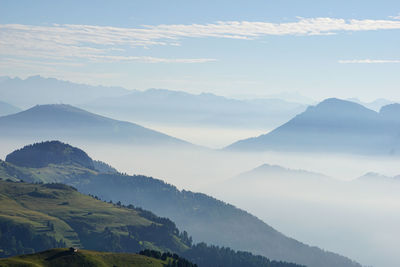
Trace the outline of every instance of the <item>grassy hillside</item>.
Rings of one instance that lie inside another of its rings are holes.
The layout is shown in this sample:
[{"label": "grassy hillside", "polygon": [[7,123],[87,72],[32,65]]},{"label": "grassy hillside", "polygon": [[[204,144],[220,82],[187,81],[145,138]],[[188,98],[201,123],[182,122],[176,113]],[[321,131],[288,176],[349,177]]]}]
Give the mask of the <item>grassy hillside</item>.
[{"label": "grassy hillside", "polygon": [[[32,184],[0,180],[0,257],[4,257],[41,251],[51,248],[60,248],[71,246],[101,251],[120,252],[137,252],[144,248],[155,250],[151,255],[156,255],[163,251],[168,251],[181,254],[203,267],[214,266],[239,267],[243,266],[254,267],[300,267],[299,265],[283,262],[276,262],[260,256],[255,256],[247,252],[236,252],[227,248],[221,248],[204,244],[192,245],[191,239],[186,232],[180,233],[173,222],[165,218],[160,218],[147,211],[118,203],[114,204],[101,201],[94,197],[81,194],[71,187],[63,184]],[[53,258],[43,257],[41,253],[27,257],[23,256],[0,262],[0,266],[8,266],[12,263],[17,264],[13,266],[111,266],[103,263],[103,255],[97,263],[98,257],[94,253],[81,256]],[[177,255],[169,253],[175,259],[180,259]],[[124,259],[119,256],[116,260],[121,260],[123,266]],[[174,266],[193,266],[191,265],[170,265]],[[112,260],[114,256],[106,256]],[[182,263],[188,262],[181,258]],[[66,253],[56,254],[61,256]]]},{"label": "grassy hillside", "polygon": [[[179,233],[174,224],[167,219],[159,218],[147,212],[104,202],[77,192],[74,188],[61,184],[34,184],[0,181],[0,228],[2,236],[0,240],[0,254],[4,256],[37,251],[43,249],[59,246],[75,246],[97,250],[127,252],[136,252],[143,248],[149,248],[170,251],[182,251],[188,248],[178,237]],[[20,233],[27,233],[22,237]],[[43,239],[38,241],[39,236]]]},{"label": "grassy hillside", "polygon": [[65,249],[53,249],[35,254],[17,256],[0,260],[0,266],[15,267],[36,267],[40,266],[53,267],[72,267],[91,266],[95,267],[122,266],[157,267],[162,267],[167,265],[169,261],[165,260],[157,259],[137,254],[119,253],[101,252],[85,250],[79,250],[78,252],[74,253],[69,252],[69,250],[64,248]]}]

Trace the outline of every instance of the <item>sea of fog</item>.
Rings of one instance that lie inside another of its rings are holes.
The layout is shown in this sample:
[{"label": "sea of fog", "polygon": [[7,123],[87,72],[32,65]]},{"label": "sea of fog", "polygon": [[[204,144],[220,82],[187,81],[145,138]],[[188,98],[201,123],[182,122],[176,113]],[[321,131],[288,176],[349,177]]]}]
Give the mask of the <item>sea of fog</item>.
[{"label": "sea of fog", "polygon": [[[349,257],[367,266],[388,267],[400,267],[400,258],[397,251],[400,246],[400,183],[358,182],[353,180],[369,172],[376,172],[389,176],[400,175],[399,159],[392,157],[381,157],[329,154],[268,152],[262,153],[236,153],[202,148],[181,150],[168,148],[102,144],[70,140],[61,140],[83,149],[94,159],[101,160],[128,174],[142,174],[161,179],[182,189],[206,193],[248,211],[286,235],[308,244],[317,246]],[[296,170],[300,169],[324,174],[330,177],[327,182],[316,181],[288,180],[281,177],[265,177],[254,181],[231,179],[241,174],[266,163]],[[14,142],[0,142],[2,160],[7,153],[26,144],[22,141]],[[219,147],[226,145],[207,135]],[[227,136],[243,136],[244,132],[227,134]],[[196,133],[193,129],[187,129],[187,133]],[[208,135],[204,129],[196,132]],[[217,130],[209,132],[219,134]]]}]

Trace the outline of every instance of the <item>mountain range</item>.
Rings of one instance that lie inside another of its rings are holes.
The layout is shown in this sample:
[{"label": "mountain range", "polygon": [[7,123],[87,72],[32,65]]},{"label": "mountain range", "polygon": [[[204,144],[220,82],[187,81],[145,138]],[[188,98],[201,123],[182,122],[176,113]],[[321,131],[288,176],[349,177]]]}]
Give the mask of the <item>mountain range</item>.
[{"label": "mountain range", "polygon": [[282,151],[323,152],[371,154],[394,155],[399,153],[400,143],[400,104],[392,104],[382,107],[380,111],[376,112],[356,103],[334,98],[323,100],[319,105],[309,107],[305,111],[269,133],[259,136],[238,141],[225,148],[226,150],[255,151],[275,150]]},{"label": "mountain range", "polygon": [[0,81],[0,99],[6,102],[25,109],[37,105],[62,103],[74,105],[102,115],[130,121],[173,125],[203,126],[246,127],[261,129],[269,129],[284,122],[305,109],[306,105],[275,98],[248,100],[241,100],[233,99],[208,93],[192,94],[181,91],[175,91],[163,89],[149,89],[145,91],[129,90],[119,87],[113,87],[93,86],[63,81],[52,78],[44,78],[40,76],[33,76],[25,79],[4,77]]},{"label": "mountain range", "polygon": [[97,97],[116,96],[120,96],[129,93],[129,90],[119,87],[89,86],[91,85],[80,84],[64,81],[53,78],[44,78],[40,76],[32,76],[25,79],[4,77],[0,81],[0,99],[8,103],[15,105],[24,109],[29,108],[35,105],[42,104],[64,103],[73,104],[83,103],[89,100]]},{"label": "mountain range", "polygon": [[81,105],[86,109],[100,114],[115,117],[143,122],[158,123],[172,125],[234,127],[260,128],[263,129],[273,127],[289,119],[305,109],[305,105],[275,98],[267,99],[240,100],[219,96],[209,93],[204,93],[196,95],[178,91],[174,91],[162,89],[149,89],[145,91],[133,91],[126,95],[117,97],[102,97]]},{"label": "mountain range", "polygon": [[[187,230],[196,242],[202,241],[239,250],[246,250],[272,259],[303,264],[311,267],[328,266],[360,266],[360,265],[340,255],[309,246],[285,236],[251,214],[204,194],[181,190],[160,180],[144,176],[131,176],[118,173],[102,173],[96,170],[77,163],[77,161],[69,159],[62,163],[49,162],[46,166],[38,168],[28,167],[21,167],[12,163],[20,162],[18,158],[19,154],[23,161],[27,159],[26,155],[38,151],[37,147],[46,146],[46,142],[26,147],[10,154],[8,161],[0,163],[0,175],[6,179],[21,179],[27,182],[60,182],[75,186],[81,193],[95,195],[104,200],[120,201],[124,205],[133,204],[147,209],[158,215],[170,218],[177,224],[178,228]],[[24,162],[22,166],[33,166],[29,163]],[[80,153],[81,157],[86,160],[85,154]],[[52,142],[59,146],[59,142]]]}]

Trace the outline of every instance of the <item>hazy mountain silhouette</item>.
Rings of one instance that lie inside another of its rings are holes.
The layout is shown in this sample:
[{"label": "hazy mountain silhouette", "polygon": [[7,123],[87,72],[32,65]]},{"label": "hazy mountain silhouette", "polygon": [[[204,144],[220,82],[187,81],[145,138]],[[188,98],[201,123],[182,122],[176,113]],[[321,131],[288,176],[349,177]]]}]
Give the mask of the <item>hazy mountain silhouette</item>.
[{"label": "hazy mountain silhouette", "polygon": [[306,111],[298,115],[286,123],[267,134],[256,137],[238,141],[227,147],[227,149],[234,150],[245,150],[256,151],[269,150],[302,151],[334,152],[343,153],[367,153],[394,154],[399,147],[398,143],[400,130],[397,123],[396,118],[400,116],[398,104],[393,104],[382,108],[380,113],[373,111],[353,102],[332,98],[324,101],[315,106],[308,107]]},{"label": "hazy mountain silhouette", "polygon": [[400,124],[400,104],[396,103],[394,103],[382,107],[379,113],[383,120],[391,122],[392,123],[396,125],[394,126],[399,126]]},{"label": "hazy mountain silhouette", "polygon": [[100,97],[113,96],[119,96],[129,93],[129,90],[119,87],[92,86],[83,84],[78,84],[60,80],[53,78],[46,78],[39,76],[33,76],[25,79],[4,77],[0,81],[0,99],[7,102],[22,108],[28,108],[38,104],[61,103],[66,103],[75,104],[87,102],[89,100]]},{"label": "hazy mountain silhouette", "polygon": [[331,178],[323,174],[308,171],[299,169],[291,169],[287,168],[277,165],[264,164],[251,170],[238,175],[238,176],[234,177],[231,181],[235,181],[248,182],[259,180],[260,181],[271,179],[290,179],[301,182],[310,181],[310,180],[321,181],[327,180]]},{"label": "hazy mountain silhouette", "polygon": [[375,100],[370,102],[364,102],[360,100],[357,98],[350,98],[346,100],[348,100],[362,105],[367,108],[375,111],[379,111],[383,106],[389,105],[394,103],[396,102],[387,99],[381,98]]},{"label": "hazy mountain silhouette", "polygon": [[400,175],[394,176],[388,176],[378,173],[372,172],[369,172],[354,180],[357,181],[382,182],[400,182]]},{"label": "hazy mountain silhouette", "polygon": [[40,76],[33,76],[26,79],[4,77],[0,78],[0,99],[19,107],[28,108],[38,104],[66,103],[81,107],[95,113],[131,121],[186,125],[222,126],[239,127],[254,127],[264,129],[270,129],[288,120],[297,114],[305,110],[306,106],[295,101],[287,101],[274,97],[266,99],[244,100],[237,100],[208,93],[192,94],[181,91],[174,91],[162,89],[149,89],[145,91],[129,90],[119,87],[92,86],[64,81],[52,78],[44,78]]},{"label": "hazy mountain silhouette", "polygon": [[94,114],[70,105],[58,104],[53,105],[39,105],[16,114],[0,117],[0,136],[10,138],[16,138],[40,140],[49,140],[60,139],[69,140],[73,139],[76,140],[99,141],[107,143],[121,143],[127,145],[131,144],[140,145],[189,145],[189,143],[153,130],[148,129],[136,124],[112,119]]},{"label": "hazy mountain silhouette", "polygon": [[19,112],[21,111],[21,109],[17,107],[2,101],[0,101],[0,116],[3,116]]},{"label": "hazy mountain silhouette", "polygon": [[196,95],[183,92],[160,89],[151,89],[144,91],[134,91],[125,96],[100,98],[82,105],[86,109],[97,113],[120,118],[157,123],[164,123],[180,125],[196,125],[250,127],[267,128],[276,126],[292,117],[305,109],[304,105],[277,99],[265,99],[243,100],[232,99],[208,93],[204,93]]}]

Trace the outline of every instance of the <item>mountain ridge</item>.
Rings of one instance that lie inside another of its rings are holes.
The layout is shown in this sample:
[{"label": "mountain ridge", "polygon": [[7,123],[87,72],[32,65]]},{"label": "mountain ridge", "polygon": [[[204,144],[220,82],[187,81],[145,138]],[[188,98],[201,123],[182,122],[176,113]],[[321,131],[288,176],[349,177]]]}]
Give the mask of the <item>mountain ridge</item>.
[{"label": "mountain ridge", "polygon": [[2,130],[0,133],[4,138],[24,138],[31,139],[35,136],[35,140],[30,140],[30,142],[40,139],[42,140],[69,139],[74,138],[79,140],[94,141],[96,140],[108,143],[118,143],[142,145],[164,145],[187,146],[195,147],[196,146],[182,140],[144,127],[134,123],[116,120],[95,114],[71,105],[61,104],[53,104],[49,105],[38,105],[24,111],[6,116],[0,117],[0,127]]},{"label": "mountain ridge", "polygon": [[328,176],[320,173],[314,172],[309,171],[301,169],[294,169],[283,167],[279,165],[273,165],[265,163],[255,168],[240,174],[232,179],[236,179],[256,177],[260,175],[272,176],[279,175],[284,175],[290,178],[296,178],[296,176],[306,177],[308,178],[325,180],[328,179],[333,179]]},{"label": "mountain ridge", "polygon": [[75,83],[54,78],[45,78],[39,75],[35,75],[23,79],[17,77],[0,80],[0,99],[17,106],[24,108],[28,108],[37,104],[62,103],[69,103],[76,104],[84,102],[88,99],[92,99],[101,96],[110,96],[123,95],[129,93],[129,90],[121,87],[115,87],[95,86],[84,84]]},{"label": "mountain ridge", "polygon": [[395,154],[398,148],[397,134],[400,133],[400,125],[394,124],[390,120],[384,119],[385,113],[391,114],[400,109],[394,108],[388,111],[388,107],[384,107],[380,110],[387,111],[380,113],[366,108],[359,104],[349,101],[333,98],[324,100],[315,106],[310,106],[302,113],[266,134],[246,139],[240,140],[224,148],[226,150],[262,151],[267,150],[322,152],[328,152],[366,154],[370,153],[387,154]]}]

